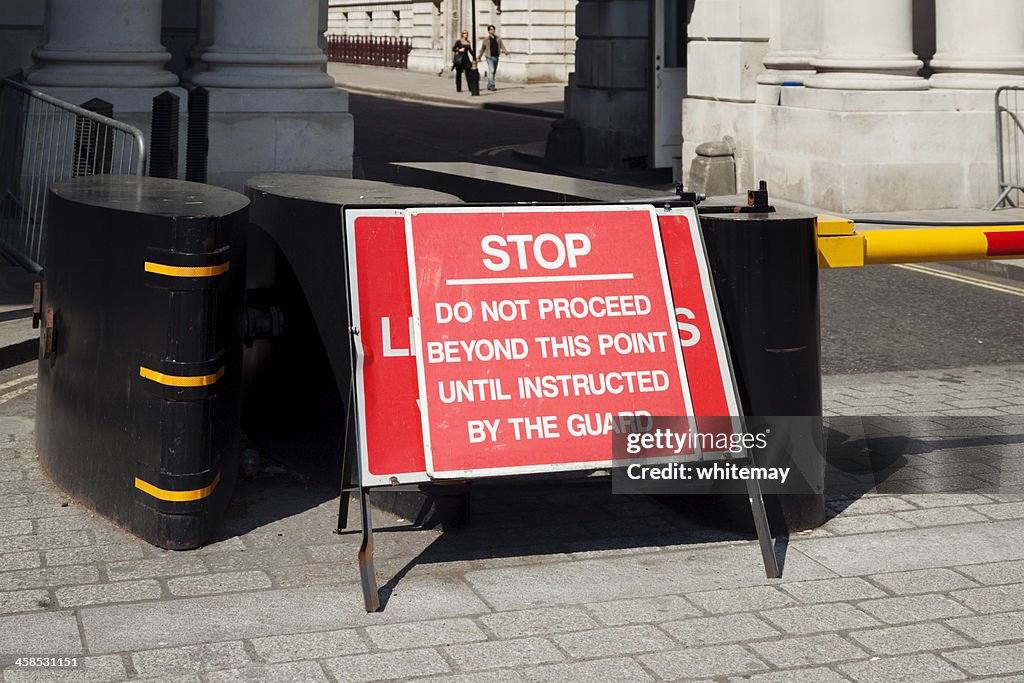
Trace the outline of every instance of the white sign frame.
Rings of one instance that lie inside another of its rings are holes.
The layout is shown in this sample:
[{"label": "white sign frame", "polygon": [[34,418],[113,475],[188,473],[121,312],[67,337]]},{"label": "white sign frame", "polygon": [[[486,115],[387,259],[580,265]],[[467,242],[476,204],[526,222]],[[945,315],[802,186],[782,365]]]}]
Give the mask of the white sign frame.
[{"label": "white sign frame", "polygon": [[[430,478],[425,470],[421,472],[410,472],[381,475],[372,473],[369,468],[369,462],[372,456],[368,448],[366,415],[365,396],[365,352],[360,334],[356,333],[352,337],[354,359],[353,376],[355,382],[356,438],[359,483],[361,487],[376,487],[400,484],[415,484],[429,482]],[[343,209],[343,218],[346,246],[350,319],[357,329],[361,322],[359,302],[358,267],[356,256],[356,236],[355,223],[358,218],[367,217],[403,218],[406,210],[399,208],[383,208],[379,209],[359,208],[355,209]]]}]

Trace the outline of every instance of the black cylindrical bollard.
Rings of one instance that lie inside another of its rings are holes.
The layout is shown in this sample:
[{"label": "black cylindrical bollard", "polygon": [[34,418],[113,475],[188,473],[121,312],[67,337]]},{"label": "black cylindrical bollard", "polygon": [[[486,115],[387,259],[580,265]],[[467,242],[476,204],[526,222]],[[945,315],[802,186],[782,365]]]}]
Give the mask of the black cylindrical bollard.
[{"label": "black cylindrical bollard", "polygon": [[776,497],[791,531],[819,527],[825,520],[823,487],[824,457],[821,424],[822,405],[817,257],[814,217],[768,213],[701,214],[701,225],[745,415],[750,416],[753,424],[768,416],[767,425],[776,432],[773,441],[784,442],[783,453],[802,475],[797,481],[804,486]]},{"label": "black cylindrical bollard", "polygon": [[220,188],[166,179],[128,176],[94,176],[57,183],[49,193],[36,430],[39,459],[55,483],[81,504],[87,505],[149,542],[167,548],[189,548],[203,544],[216,529],[233,490],[238,468],[243,303],[245,274],[245,232],[248,202],[243,195]]}]

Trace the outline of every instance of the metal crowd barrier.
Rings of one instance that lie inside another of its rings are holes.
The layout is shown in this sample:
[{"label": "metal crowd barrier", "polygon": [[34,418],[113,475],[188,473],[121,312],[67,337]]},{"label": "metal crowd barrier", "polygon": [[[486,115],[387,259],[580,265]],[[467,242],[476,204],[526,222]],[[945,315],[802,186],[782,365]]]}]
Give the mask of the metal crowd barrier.
[{"label": "metal crowd barrier", "polygon": [[1022,95],[1024,87],[1012,86],[1004,86],[997,89],[995,96],[995,107],[996,125],[995,132],[997,153],[999,197],[990,209],[994,210],[1004,205],[1017,206],[1010,195],[1015,191],[1024,191],[1024,177],[1021,158],[1022,135],[1024,137],[1024,127],[1020,118],[1021,106],[1024,102]]},{"label": "metal crowd barrier", "polygon": [[0,253],[31,270],[40,270],[46,237],[46,191],[57,181],[73,177],[101,174],[122,174],[145,175],[146,149],[142,131],[85,107],[100,108],[107,104],[97,99],[78,107],[8,79],[0,81]]}]

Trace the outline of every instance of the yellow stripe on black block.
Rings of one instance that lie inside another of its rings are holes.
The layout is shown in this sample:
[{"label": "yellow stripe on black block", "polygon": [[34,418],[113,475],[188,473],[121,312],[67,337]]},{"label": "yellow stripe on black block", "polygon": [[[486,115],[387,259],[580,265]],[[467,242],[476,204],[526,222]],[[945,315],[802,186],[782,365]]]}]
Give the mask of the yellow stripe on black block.
[{"label": "yellow stripe on black block", "polygon": [[222,367],[212,374],[195,376],[189,376],[171,375],[163,373],[144,367],[140,367],[139,375],[142,377],[166,386],[183,388],[202,387],[211,385],[217,382],[224,374],[224,368]]},{"label": "yellow stripe on black block", "polygon": [[228,271],[230,266],[230,261],[211,266],[174,266],[158,263],[146,261],[144,264],[144,271],[166,276],[187,278],[202,277],[212,277],[220,275]]},{"label": "yellow stripe on black block", "polygon": [[140,490],[160,500],[172,502],[186,502],[200,500],[210,496],[220,481],[220,475],[218,472],[212,482],[207,486],[199,489],[183,491],[174,491],[159,488],[137,477],[135,479],[135,487]]}]

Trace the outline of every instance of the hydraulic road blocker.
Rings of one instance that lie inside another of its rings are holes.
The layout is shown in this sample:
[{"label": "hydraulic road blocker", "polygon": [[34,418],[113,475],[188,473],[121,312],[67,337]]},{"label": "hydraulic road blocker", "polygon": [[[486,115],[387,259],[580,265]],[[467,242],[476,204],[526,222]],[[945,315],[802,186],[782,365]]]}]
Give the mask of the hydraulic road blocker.
[{"label": "hydraulic road blocker", "polygon": [[[345,284],[342,208],[347,205],[393,205],[397,203],[422,204],[459,201],[453,196],[434,191],[366,180],[277,173],[257,175],[246,181],[245,193],[252,201],[249,213],[252,223],[248,248],[248,301],[278,308],[286,315],[286,333],[245,351],[242,419],[244,432],[265,451],[314,476],[340,472],[347,434],[344,419],[351,381],[347,290]],[[398,277],[394,271],[375,272],[375,289],[387,291]],[[395,505],[406,515],[415,515],[423,501],[412,495],[414,505]]]},{"label": "hydraulic road blocker", "polygon": [[238,465],[240,388],[245,276],[244,247],[248,200],[242,195],[216,187],[166,179],[122,176],[90,176],[58,183],[49,192],[49,228],[40,312],[41,334],[36,434],[41,463],[55,482],[71,496],[157,546],[180,549],[196,547],[207,541],[218,525],[234,487]]}]

